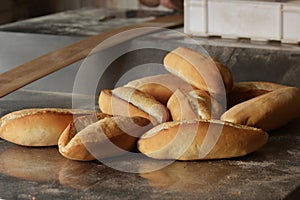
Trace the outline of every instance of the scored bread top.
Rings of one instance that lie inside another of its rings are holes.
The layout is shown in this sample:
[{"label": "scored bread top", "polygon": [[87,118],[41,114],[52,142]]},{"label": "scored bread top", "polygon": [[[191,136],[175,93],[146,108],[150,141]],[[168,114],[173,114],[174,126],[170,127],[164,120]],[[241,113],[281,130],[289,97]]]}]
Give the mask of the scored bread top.
[{"label": "scored bread top", "polygon": [[233,127],[239,129],[249,130],[256,131],[262,131],[262,129],[248,126],[244,125],[236,124],[230,122],[214,119],[197,119],[193,120],[189,120],[175,121],[171,121],[160,124],[156,126],[150,130],[143,134],[141,138],[147,138],[152,136],[162,130],[171,128],[179,125],[186,124],[208,123],[212,123],[215,124],[228,126]]},{"label": "scored bread top", "polygon": [[124,87],[131,87],[139,89],[139,87],[142,87],[143,85],[150,84],[158,84],[165,87],[174,92],[176,89],[181,88],[186,90],[190,90],[194,88],[188,83],[177,76],[176,76],[172,74],[160,74],[158,75],[150,76],[134,80],[127,83]]},{"label": "scored bread top", "polygon": [[195,91],[192,91],[187,94],[186,95],[188,99],[190,105],[194,112],[199,116],[202,116],[199,118],[206,119],[210,119],[211,117],[212,112],[211,108],[212,104],[210,96],[204,91],[199,90]]},{"label": "scored bread top", "polygon": [[31,108],[27,109],[24,109],[12,112],[7,114],[0,118],[0,126],[8,121],[24,117],[25,116],[41,114],[50,114],[52,113],[57,114],[61,114],[80,115],[91,114],[95,112],[94,110],[73,109],[58,108]]},{"label": "scored bread top", "polygon": [[[137,138],[143,133],[153,127],[151,126],[149,120],[141,117],[109,116],[102,115],[103,118],[98,121],[88,125],[86,127],[77,130],[70,126],[66,129],[62,135],[63,138],[60,138],[59,147],[59,152],[64,156],[70,159],[77,160],[86,160],[84,161],[93,160],[96,158],[109,157],[119,155],[127,151],[132,150],[136,143]],[[110,143],[113,141],[114,145]],[[72,123],[71,126],[75,126]],[[120,148],[124,150],[120,150]],[[91,150],[92,152],[88,152]]]},{"label": "scored bread top", "polygon": [[175,90],[180,88],[189,91],[194,89],[194,87],[193,86],[177,76],[176,76],[172,74],[161,74],[159,75],[149,76],[142,78],[134,80],[126,84],[125,87],[132,87],[140,90],[155,97],[155,99],[159,101],[165,105]]},{"label": "scored bread top", "polygon": [[126,101],[132,104],[141,110],[147,113],[153,117],[154,117],[156,121],[160,123],[163,122],[168,121],[169,117],[168,111],[165,106],[158,101],[153,97],[152,96],[138,90],[134,88],[128,87],[120,87],[113,90],[112,89],[112,94],[117,97]]},{"label": "scored bread top", "polygon": [[172,117],[174,121],[188,120],[193,119],[211,119],[211,118],[215,119],[219,119],[222,113],[224,112],[225,108],[217,101],[204,90],[198,90],[186,91],[179,89],[173,93],[168,102],[167,106],[169,109]]},{"label": "scored bread top", "polygon": [[107,117],[112,117],[111,115],[104,113],[98,112],[94,115],[87,115],[76,118],[70,123],[68,128],[62,133],[59,139],[58,145],[61,146],[65,146],[76,134],[82,130],[87,127],[87,126]]},{"label": "scored bread top", "polygon": [[250,82],[250,81],[248,82],[235,82],[234,84],[234,88],[241,88],[257,90],[262,90],[271,91],[286,87],[289,87],[287,86],[275,83],[270,82],[258,81],[254,81]]},{"label": "scored bread top", "polygon": [[151,158],[162,159],[191,160],[195,160],[228,158],[242,156],[257,150],[267,142],[268,138],[268,134],[261,129],[254,128],[245,126],[241,126],[217,120],[185,120],[187,121],[167,122],[156,127],[155,127],[143,135],[138,142],[138,149],[143,153]]},{"label": "scored bread top", "polygon": [[57,145],[58,139],[63,131],[74,118],[85,115],[89,114],[94,113],[94,111],[88,110],[78,110],[58,108],[34,108],[30,109],[25,109],[9,113],[0,119],[0,136],[1,138],[13,143],[25,146],[48,146]]}]

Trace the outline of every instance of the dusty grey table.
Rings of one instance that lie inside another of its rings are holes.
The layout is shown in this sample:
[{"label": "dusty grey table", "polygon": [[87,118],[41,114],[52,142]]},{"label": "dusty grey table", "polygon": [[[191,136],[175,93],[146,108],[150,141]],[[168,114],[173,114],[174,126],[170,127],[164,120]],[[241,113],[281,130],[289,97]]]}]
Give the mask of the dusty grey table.
[{"label": "dusty grey table", "polygon": [[[127,173],[113,169],[98,161],[90,162],[76,162],[64,158],[57,152],[57,147],[41,148],[30,148],[18,146],[0,139],[0,198],[7,199],[299,199],[300,187],[300,127],[298,119],[279,129],[270,133],[270,138],[267,144],[256,152],[244,157],[229,159],[193,162],[175,162],[160,170],[148,173]],[[277,43],[255,43],[248,41],[237,41],[214,38],[207,39],[197,38],[196,40],[212,55],[217,57],[232,70],[235,81],[252,80],[260,80],[271,81],[299,87],[300,47],[293,45],[285,45]],[[135,51],[131,51],[117,58],[105,69],[100,64],[98,69],[103,71],[103,76],[99,79],[98,92],[101,88],[113,87],[136,77],[165,72],[161,65],[156,65],[152,68],[146,63],[160,63],[166,52],[163,47],[185,45],[193,47],[189,42],[177,35],[158,33],[153,35],[145,36],[124,45],[129,48],[135,45],[142,47],[149,47],[149,43],[157,42],[157,49],[145,48]],[[72,92],[77,73],[83,62],[79,62],[0,99],[0,112],[1,116],[14,110],[33,107],[72,107]],[[80,37],[29,34],[5,32],[0,32],[0,66],[3,71],[42,54],[81,39]],[[75,97],[84,100],[89,99],[91,95],[83,94]],[[135,162],[120,156],[119,160],[129,164]],[[139,71],[128,73],[137,66],[143,66]],[[145,161],[145,165],[150,164]]]}]

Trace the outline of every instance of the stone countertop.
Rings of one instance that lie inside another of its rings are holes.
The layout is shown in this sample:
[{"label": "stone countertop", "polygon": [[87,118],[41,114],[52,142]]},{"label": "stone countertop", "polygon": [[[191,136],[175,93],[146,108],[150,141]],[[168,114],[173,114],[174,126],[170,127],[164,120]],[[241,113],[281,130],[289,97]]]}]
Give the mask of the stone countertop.
[{"label": "stone countertop", "polygon": [[162,16],[167,15],[173,13],[169,11],[141,10],[114,10],[99,8],[83,8],[76,10],[70,10],[25,20],[3,25],[0,26],[0,31],[31,33],[51,34],[56,35],[88,36],[92,36],[111,29],[140,22],[147,20],[152,19],[156,16]]},{"label": "stone countertop", "polygon": [[[195,162],[174,162],[168,166],[157,171],[146,173],[132,173],[122,172],[109,167],[99,161],[87,162],[72,161],[62,157],[57,151],[57,147],[39,148],[20,147],[0,139],[0,198],[7,199],[200,199],[298,199],[300,188],[300,162],[299,158],[300,148],[300,124],[298,119],[279,129],[270,133],[270,138],[267,144],[259,150],[247,156],[238,158]],[[299,56],[296,51],[261,49],[213,46],[205,46],[207,51],[229,65],[236,80],[265,80],[299,86],[298,73]],[[62,81],[57,77],[70,76],[70,72],[60,71],[47,81],[41,80],[36,84],[40,87],[36,90],[30,89],[22,89],[0,99],[0,106],[1,116],[9,112],[25,108],[38,107],[63,107],[70,108],[75,97],[79,99],[96,102],[93,96],[85,95],[72,96],[71,92],[55,92],[56,83],[52,88],[48,84]],[[131,52],[119,58],[110,65],[103,75],[102,87],[107,87],[117,84],[121,84],[120,79],[126,80],[123,75],[128,73],[136,64],[147,63],[156,63],[160,62],[165,52],[150,49],[151,50]],[[149,66],[132,74],[126,78],[130,79],[135,76],[161,72],[164,70],[158,67],[154,69]],[[132,43],[144,45],[158,35],[151,35]],[[116,160],[125,165],[134,165],[135,161],[122,156]],[[149,165],[154,165],[161,161],[149,161],[145,159],[142,167]],[[44,84],[53,91],[46,91],[42,89]],[[254,65],[258,70],[250,70]]]},{"label": "stone countertop", "polygon": [[[228,159],[192,162],[175,162],[157,171],[146,173],[132,173],[122,172],[109,167],[100,161],[86,162],[71,161],[61,156],[57,151],[57,147],[39,148],[20,147],[0,139],[0,198],[7,199],[265,199],[299,199],[300,191],[300,119],[298,119],[275,131],[269,132],[270,136],[268,143],[258,151],[243,157]],[[102,77],[98,77],[100,84],[98,89],[120,85],[133,78],[165,72],[161,65],[153,65],[161,63],[167,49],[176,46],[187,46],[193,48],[201,46],[211,55],[216,57],[230,68],[235,81],[270,81],[300,87],[299,73],[300,49],[298,45],[286,45],[275,43],[254,43],[247,41],[237,41],[214,38],[193,38],[199,43],[195,44],[190,40],[172,33],[162,32],[145,36],[117,47],[131,48],[137,46],[141,49],[137,51],[131,51],[117,58],[104,70],[97,56],[93,57],[97,62],[98,69],[103,72]],[[76,99],[96,103],[94,94],[72,94],[75,77],[82,66],[81,62],[68,67],[0,99],[0,115],[23,108],[40,107],[72,107],[72,100]],[[1,63],[6,65],[4,69],[9,69],[21,63],[80,39],[72,36],[57,36],[0,32]],[[127,165],[136,165],[135,161],[124,156],[110,161]],[[145,160],[142,166],[154,165],[163,161]],[[153,48],[148,48],[155,41],[157,45]],[[17,46],[19,42],[26,45]],[[138,66],[134,72],[130,70]],[[11,45],[13,40],[15,45]]]},{"label": "stone countertop", "polygon": [[[0,198],[5,199],[265,199],[295,199],[299,198],[300,160],[300,120],[295,120],[284,127],[270,133],[270,138],[267,144],[259,150],[246,156],[238,158],[206,161],[181,162],[177,161],[159,170],[147,173],[132,173],[122,172],[109,167],[99,161],[81,162],[69,160],[61,156],[58,152],[57,147],[38,148],[22,147],[0,139]],[[25,90],[10,95],[0,100],[1,110],[1,116],[8,111],[34,106],[39,107],[69,107],[71,103],[71,96],[61,94],[41,93]],[[125,165],[135,165],[135,161],[124,156],[113,160]],[[162,161],[150,161],[145,159],[140,167],[157,164]]]}]

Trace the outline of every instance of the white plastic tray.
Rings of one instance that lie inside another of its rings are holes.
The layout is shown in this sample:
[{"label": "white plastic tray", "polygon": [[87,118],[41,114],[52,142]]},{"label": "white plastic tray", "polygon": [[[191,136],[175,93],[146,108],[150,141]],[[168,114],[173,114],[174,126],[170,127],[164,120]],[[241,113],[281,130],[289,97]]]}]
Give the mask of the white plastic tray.
[{"label": "white plastic tray", "polygon": [[284,1],[266,0],[262,1],[238,0],[185,0],[185,8],[184,12],[185,22],[184,29],[185,33],[195,36],[219,36],[225,38],[248,38],[252,40],[273,40],[288,43],[296,43],[300,42],[300,0],[296,1]]}]

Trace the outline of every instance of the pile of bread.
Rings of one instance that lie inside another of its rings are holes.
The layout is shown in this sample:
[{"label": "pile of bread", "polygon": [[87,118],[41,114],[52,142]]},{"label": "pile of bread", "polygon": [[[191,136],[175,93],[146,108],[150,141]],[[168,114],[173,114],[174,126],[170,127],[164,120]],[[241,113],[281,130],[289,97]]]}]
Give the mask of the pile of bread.
[{"label": "pile of bread", "polygon": [[49,146],[58,145],[60,154],[70,159],[86,161],[122,155],[128,152],[142,153],[149,157],[158,159],[194,160],[229,158],[246,155],[257,150],[267,143],[268,137],[267,132],[281,127],[300,116],[300,92],[299,88],[267,82],[234,82],[230,70],[215,59],[210,58],[188,48],[179,47],[166,55],[164,59],[164,66],[171,73],[157,75],[134,80],[121,87],[102,90],[99,96],[99,105],[100,111],[88,110],[44,108],[45,109],[28,109],[12,112],[0,118],[0,137],[16,144],[27,146]]}]

